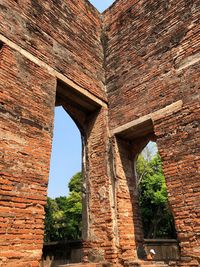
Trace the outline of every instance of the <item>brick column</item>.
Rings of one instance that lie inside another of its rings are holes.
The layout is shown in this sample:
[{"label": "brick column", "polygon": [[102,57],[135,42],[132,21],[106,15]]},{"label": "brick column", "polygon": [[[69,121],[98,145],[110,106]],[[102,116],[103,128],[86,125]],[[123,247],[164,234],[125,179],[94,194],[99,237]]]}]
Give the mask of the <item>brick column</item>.
[{"label": "brick column", "polygon": [[163,163],[163,169],[166,180],[169,202],[174,217],[178,238],[180,242],[181,252],[181,259],[178,266],[199,266],[200,262],[200,191],[200,154],[199,150],[200,138],[199,131],[200,111],[200,107],[198,103],[193,101],[185,104],[182,110],[163,119],[155,121],[155,132],[158,138],[157,142],[159,150]]},{"label": "brick column", "polygon": [[140,225],[141,219],[139,213],[138,193],[136,186],[136,179],[134,171],[134,156],[130,142],[118,139],[115,143],[115,159],[116,181],[115,185],[116,195],[117,217],[118,228],[119,242],[119,257],[122,262],[126,260],[133,260],[137,259],[137,251],[139,243],[143,238],[141,223]]},{"label": "brick column", "polygon": [[84,232],[83,237],[85,241],[84,250],[84,254],[88,256],[89,261],[96,262],[108,262],[117,263],[116,239],[116,235],[114,221],[115,221],[113,191],[111,175],[110,177],[109,173],[109,138],[108,134],[107,109],[102,108],[99,112],[88,119],[89,122],[85,139],[85,159],[84,157],[85,165],[85,182],[86,194],[84,195],[85,209],[85,213],[83,225],[84,225]]},{"label": "brick column", "polygon": [[51,148],[53,116],[56,83],[56,79],[18,53],[4,45],[0,53],[0,72],[1,124],[1,165],[0,188],[0,265],[5,267],[32,266],[38,267],[42,252],[44,228],[44,206],[46,202],[47,187]]}]

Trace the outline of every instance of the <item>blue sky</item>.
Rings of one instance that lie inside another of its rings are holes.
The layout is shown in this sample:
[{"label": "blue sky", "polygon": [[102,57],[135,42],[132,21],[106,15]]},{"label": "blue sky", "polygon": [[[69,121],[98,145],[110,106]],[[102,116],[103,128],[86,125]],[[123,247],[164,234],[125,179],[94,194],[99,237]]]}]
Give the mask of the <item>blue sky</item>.
[{"label": "blue sky", "polygon": [[[55,108],[54,130],[54,134],[52,150],[51,159],[49,181],[48,192],[48,196],[52,198],[62,196],[66,196],[68,193],[68,183],[71,177],[77,172],[81,170],[82,151],[80,133],[78,129],[73,121],[67,113],[61,107]],[[102,12],[114,2],[113,0],[91,0],[90,2],[101,12]]]},{"label": "blue sky", "polygon": [[81,140],[80,133],[77,127],[71,118],[67,113],[62,107],[55,108],[54,131],[53,143],[52,150],[51,159],[49,180],[48,191],[48,196],[54,198],[60,196],[64,196],[68,194],[68,183],[71,177],[77,172],[81,170],[81,163],[82,155]]},{"label": "blue sky", "polygon": [[111,5],[114,1],[112,0],[88,0],[101,12],[102,12]]}]

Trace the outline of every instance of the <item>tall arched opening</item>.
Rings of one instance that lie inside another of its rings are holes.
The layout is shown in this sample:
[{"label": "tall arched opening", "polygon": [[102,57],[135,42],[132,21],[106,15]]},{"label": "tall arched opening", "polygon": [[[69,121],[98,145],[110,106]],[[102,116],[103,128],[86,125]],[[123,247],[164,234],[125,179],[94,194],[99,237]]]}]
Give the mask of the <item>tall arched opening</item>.
[{"label": "tall arched opening", "polygon": [[[148,167],[156,161],[158,170],[153,173],[150,172],[152,176],[151,179],[156,178],[158,182],[151,186],[156,187],[154,193],[161,196],[157,197],[164,197],[161,192],[165,187],[166,199],[165,207],[171,216],[167,223],[171,222],[170,229],[166,230],[165,233],[160,234],[159,230],[164,232],[163,226],[158,223],[157,227],[153,227],[157,222],[164,221],[164,217],[166,213],[161,214],[161,210],[159,208],[161,218],[154,223],[152,218],[148,220],[149,226],[153,228],[150,234],[147,233],[147,227],[144,222],[145,222],[144,213],[141,209],[145,207],[145,202],[143,207],[141,204],[142,200],[141,189],[141,184],[146,184],[143,179],[144,174],[142,169],[141,173],[137,173],[137,159],[147,145],[157,142],[157,138],[154,132],[154,127],[152,117],[147,115],[141,118],[116,129],[112,131],[113,137],[113,151],[115,183],[115,192],[116,208],[118,215],[118,221],[117,219],[120,253],[121,261],[140,260],[149,260],[148,255],[151,248],[158,254],[151,260],[162,260],[166,261],[179,259],[179,249],[173,217],[173,211],[171,210],[170,203],[167,198],[167,188],[168,184],[165,184],[165,179],[162,170],[162,158],[159,154],[159,145],[158,148],[158,152],[156,151],[157,158],[151,159],[152,161]],[[163,241],[170,250],[172,245],[174,245],[174,250],[169,253],[161,253]],[[154,209],[151,215],[155,212],[156,205],[150,205],[150,209]],[[158,177],[153,177],[153,175],[158,176],[162,174],[162,181],[158,181]],[[149,198],[148,201],[153,202],[154,200]],[[170,230],[174,232],[170,234]]]},{"label": "tall arched opening", "polygon": [[[56,101],[54,106],[62,106],[64,110],[68,113],[76,124],[81,134],[82,146],[82,174],[83,178],[82,187],[82,229],[81,256],[79,261],[89,261],[93,262],[110,261],[117,262],[117,252],[115,248],[115,237],[113,234],[113,223],[112,219],[113,215],[112,191],[112,187],[108,173],[109,166],[108,157],[108,137],[109,133],[108,129],[107,112],[106,104],[102,106],[86,94],[83,94],[58,79],[57,84]],[[116,253],[116,257],[112,256]]]}]

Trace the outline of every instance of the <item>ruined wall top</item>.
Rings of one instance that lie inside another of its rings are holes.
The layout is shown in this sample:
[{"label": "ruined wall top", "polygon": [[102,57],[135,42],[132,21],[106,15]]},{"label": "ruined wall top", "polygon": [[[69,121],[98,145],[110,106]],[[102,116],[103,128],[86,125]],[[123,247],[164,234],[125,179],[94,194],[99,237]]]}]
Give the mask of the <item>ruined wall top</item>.
[{"label": "ruined wall top", "polygon": [[80,86],[89,91],[93,94],[102,99],[106,99],[104,88],[105,78],[103,67],[103,51],[101,43],[101,18],[100,14],[88,1],[82,0],[71,1],[73,0],[58,1],[50,0],[46,1],[38,0],[26,0],[20,1],[2,0],[0,7],[0,34],[1,34],[19,46],[47,64],[60,73],[66,76]]}]

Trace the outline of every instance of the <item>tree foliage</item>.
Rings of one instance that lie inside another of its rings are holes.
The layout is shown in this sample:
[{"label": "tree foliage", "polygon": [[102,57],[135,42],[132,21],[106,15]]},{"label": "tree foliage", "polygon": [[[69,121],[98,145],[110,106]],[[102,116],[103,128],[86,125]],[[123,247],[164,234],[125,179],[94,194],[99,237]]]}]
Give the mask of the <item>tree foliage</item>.
[{"label": "tree foliage", "polygon": [[52,199],[48,197],[47,202],[45,209],[46,213],[45,222],[45,242],[64,240],[77,240],[81,238],[82,218],[82,194],[81,190],[82,186],[82,174],[79,172],[72,177],[69,183],[69,190],[70,192],[68,197],[64,197],[62,196],[55,199]]},{"label": "tree foliage", "polygon": [[75,192],[80,193],[82,190],[83,185],[83,181],[82,177],[81,172],[79,172],[75,174],[71,179],[68,185],[70,193],[71,192]]},{"label": "tree foliage", "polygon": [[173,217],[169,209],[165,179],[162,169],[162,164],[161,159],[158,153],[148,161],[141,153],[138,158],[136,166],[138,177],[138,188],[140,195],[140,204],[143,226],[144,234],[145,238],[176,238],[176,232],[174,226]]},{"label": "tree foliage", "polygon": [[[146,157],[141,154],[138,158],[136,166],[138,177],[138,187],[140,198],[140,204],[143,226],[144,234],[145,238],[176,238],[176,233],[174,225],[173,218],[168,205],[166,186],[165,180],[162,169],[162,162],[158,153],[153,157]],[[70,192],[68,197],[61,197],[54,199],[48,198],[46,207],[45,208],[46,213],[45,224],[45,242],[64,240],[76,240],[81,238],[82,220],[82,182],[83,184],[82,174],[79,172],[72,177],[69,183],[69,190]]]}]

